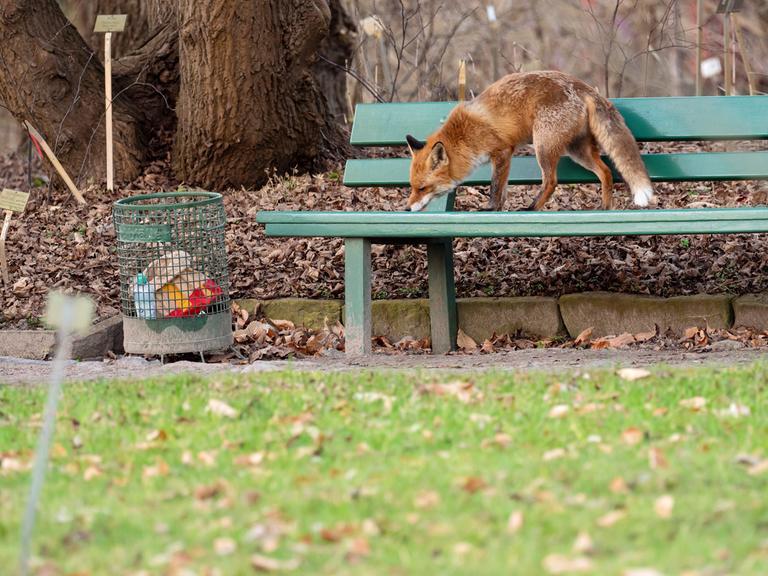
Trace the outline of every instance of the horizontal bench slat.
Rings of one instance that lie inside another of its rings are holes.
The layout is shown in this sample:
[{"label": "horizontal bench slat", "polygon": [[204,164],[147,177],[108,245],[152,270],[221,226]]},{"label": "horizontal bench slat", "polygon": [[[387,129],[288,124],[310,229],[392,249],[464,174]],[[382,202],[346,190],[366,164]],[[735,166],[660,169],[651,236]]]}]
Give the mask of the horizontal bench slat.
[{"label": "horizontal bench slat", "polygon": [[[711,96],[704,97],[622,98],[612,100],[624,117],[630,129],[638,141],[763,139],[768,138],[768,96]],[[457,102],[421,102],[411,103],[358,104],[350,140],[354,146],[405,146],[405,135],[410,134],[422,139],[437,129]]]},{"label": "horizontal bench slat", "polygon": [[768,207],[747,208],[652,210],[530,212],[427,212],[417,213],[395,212],[258,212],[257,221],[266,225],[267,236],[406,238],[475,237],[481,236],[534,237],[666,234],[749,233],[768,232]]},{"label": "horizontal bench slat", "polygon": [[[688,154],[652,154],[642,156],[652,181],[688,181],[753,180],[768,179],[768,151],[749,152],[696,153]],[[369,186],[404,187],[409,185],[410,158],[381,158],[377,159],[355,159],[347,161],[344,177],[344,185],[352,187]],[[541,180],[540,169],[534,157],[513,157],[509,183],[517,185],[538,184]],[[558,165],[558,178],[560,183],[591,183],[599,181],[595,175],[574,163],[570,158],[563,157]],[[491,167],[487,165],[477,169],[464,184],[470,185],[486,185],[490,183]],[[614,171],[615,178],[620,181],[619,175]]]}]

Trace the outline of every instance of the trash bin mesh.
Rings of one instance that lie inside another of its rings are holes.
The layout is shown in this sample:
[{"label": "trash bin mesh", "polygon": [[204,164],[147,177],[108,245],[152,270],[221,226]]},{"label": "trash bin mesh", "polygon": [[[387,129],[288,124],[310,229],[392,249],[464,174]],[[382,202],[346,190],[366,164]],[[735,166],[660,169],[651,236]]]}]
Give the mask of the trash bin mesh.
[{"label": "trash bin mesh", "polygon": [[225,240],[225,213],[221,194],[206,192],[176,192],[137,196],[119,200],[114,204],[113,215],[117,240],[117,253],[119,266],[121,306],[124,316],[144,319],[189,318],[229,311],[230,305]]}]

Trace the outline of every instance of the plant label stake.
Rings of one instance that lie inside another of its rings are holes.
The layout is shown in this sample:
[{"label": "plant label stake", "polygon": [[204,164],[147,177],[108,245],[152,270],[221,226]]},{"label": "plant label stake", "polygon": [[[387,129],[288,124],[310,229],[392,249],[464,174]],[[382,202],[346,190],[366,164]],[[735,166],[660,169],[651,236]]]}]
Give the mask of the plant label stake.
[{"label": "plant label stake", "polygon": [[85,205],[86,201],[79,190],[71,179],[61,163],[55,155],[53,151],[39,132],[29,122],[25,120],[24,125],[33,141],[39,146],[48,158],[79,204]]},{"label": "plant label stake", "polygon": [[458,98],[460,102],[466,100],[466,60],[460,60],[458,76]]},{"label": "plant label stake", "polygon": [[717,8],[716,13],[723,14],[723,40],[725,83],[725,95],[728,96],[732,95],[734,67],[733,62],[732,32],[731,31],[732,17],[733,13],[739,12],[742,8],[743,0],[720,0]]},{"label": "plant label stake", "polygon": [[0,193],[0,209],[4,209],[4,219],[0,236],[0,265],[3,281],[6,287],[10,284],[7,260],[5,246],[6,240],[10,225],[13,212],[23,213],[30,194],[23,192],[7,189],[3,189]]},{"label": "plant label stake", "polygon": [[49,294],[46,312],[46,324],[59,330],[59,342],[54,361],[48,395],[43,420],[43,426],[38,440],[32,472],[31,486],[22,525],[20,561],[20,572],[22,576],[28,576],[32,534],[34,529],[36,512],[42,488],[55,426],[57,409],[63,380],[65,363],[71,352],[71,332],[86,333],[89,327],[94,310],[93,301],[86,297],[70,297],[58,292],[53,292]]},{"label": "plant label stake", "polygon": [[123,32],[127,16],[125,15],[98,15],[95,24],[94,33],[104,33],[105,45],[104,67],[105,73],[105,103],[106,145],[106,159],[107,189],[113,192],[114,186],[113,151],[112,128],[112,103],[111,54],[111,37],[113,32]]}]

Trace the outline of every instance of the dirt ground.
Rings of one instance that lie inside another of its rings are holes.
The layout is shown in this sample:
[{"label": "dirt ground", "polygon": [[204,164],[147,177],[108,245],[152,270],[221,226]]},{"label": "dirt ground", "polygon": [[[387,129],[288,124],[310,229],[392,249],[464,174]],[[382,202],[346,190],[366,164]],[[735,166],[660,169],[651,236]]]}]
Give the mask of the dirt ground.
[{"label": "dirt ground", "polygon": [[[147,360],[141,357],[121,357],[115,360],[79,362],[69,361],[65,377],[70,381],[102,380],[111,379],[134,380],[156,376],[181,373],[204,374],[245,373],[282,370],[323,371],[379,369],[394,370],[481,371],[485,370],[520,371],[542,371],[551,372],[658,365],[681,366],[724,366],[768,360],[768,352],[764,349],[740,348],[697,352],[644,350],[640,349],[617,350],[551,349],[516,350],[486,355],[451,354],[434,356],[421,354],[375,354],[369,357],[348,359],[341,353],[311,359],[263,361],[243,365],[225,364],[204,364],[200,362],[182,361],[163,364],[158,360]],[[28,384],[43,383],[48,380],[52,367],[52,362],[0,357],[0,384]]]}]

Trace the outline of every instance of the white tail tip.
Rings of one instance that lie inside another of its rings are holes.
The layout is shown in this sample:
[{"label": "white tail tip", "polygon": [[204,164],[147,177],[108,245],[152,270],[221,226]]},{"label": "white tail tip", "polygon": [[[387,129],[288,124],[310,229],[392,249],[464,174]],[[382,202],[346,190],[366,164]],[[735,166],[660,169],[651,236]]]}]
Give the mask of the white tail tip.
[{"label": "white tail tip", "polygon": [[656,204],[656,199],[654,195],[653,188],[650,186],[644,186],[640,187],[633,191],[633,196],[634,204],[641,207],[645,207],[651,204]]}]

